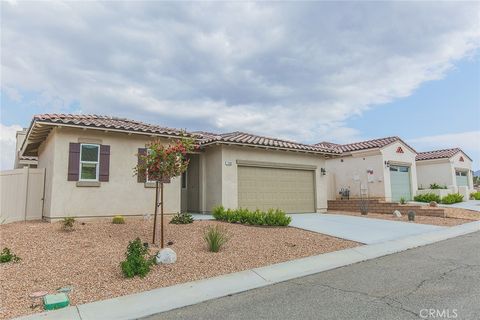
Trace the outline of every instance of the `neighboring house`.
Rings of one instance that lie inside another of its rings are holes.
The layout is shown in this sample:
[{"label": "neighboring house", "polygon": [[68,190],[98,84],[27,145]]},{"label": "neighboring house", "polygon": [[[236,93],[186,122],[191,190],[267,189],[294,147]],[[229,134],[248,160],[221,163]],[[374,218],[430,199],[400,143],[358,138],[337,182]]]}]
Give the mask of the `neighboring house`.
[{"label": "neighboring house", "polygon": [[417,168],[418,189],[429,189],[430,185],[434,183],[449,188],[451,192],[458,192],[460,187],[466,187],[468,191],[473,189],[473,182],[472,159],[458,148],[419,152],[416,158]]},{"label": "neighboring house", "polygon": [[15,160],[14,167],[15,169],[27,167],[34,168],[36,168],[38,163],[38,158],[35,156],[30,157],[26,156],[20,156],[20,150],[24,140],[27,132],[27,128],[22,129],[24,130],[18,131],[16,133],[16,139]]},{"label": "neighboring house", "polygon": [[[144,154],[146,144],[153,139],[161,139],[165,144],[181,137],[182,131],[125,119],[92,115],[43,114],[34,116],[21,148],[21,156],[38,157],[38,168],[45,168],[45,182],[43,211],[40,215],[48,220],[69,216],[82,217],[100,217],[118,215],[140,215],[153,212],[154,200],[154,183],[147,181],[145,177],[133,175],[133,169],[138,161],[138,154]],[[181,211],[200,212],[209,212],[217,205],[233,208],[241,207],[253,209],[281,208],[288,212],[321,212],[327,209],[327,178],[324,174],[326,157],[338,156],[341,152],[333,148],[310,145],[238,132],[218,135],[206,133],[187,134],[197,139],[200,149],[190,156],[190,165],[186,173],[165,186],[165,212],[172,213]]]},{"label": "neighboring house", "polygon": [[341,197],[340,190],[349,190],[350,198],[365,196],[386,201],[399,201],[402,197],[406,200],[411,200],[417,191],[417,179],[415,158],[417,152],[398,137],[387,137],[372,140],[340,145],[327,142],[317,143],[317,147],[334,148],[342,153],[341,157],[327,160],[326,166],[329,177],[329,201]]}]

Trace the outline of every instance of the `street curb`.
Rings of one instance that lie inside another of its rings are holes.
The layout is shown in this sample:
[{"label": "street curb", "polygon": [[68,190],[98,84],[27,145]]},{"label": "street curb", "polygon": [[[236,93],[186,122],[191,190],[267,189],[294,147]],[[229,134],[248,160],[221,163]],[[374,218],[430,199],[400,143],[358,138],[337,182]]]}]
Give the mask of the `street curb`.
[{"label": "street curb", "polygon": [[473,222],[427,233],[370,245],[367,245],[275,264],[267,266],[176,285],[100,301],[65,308],[60,310],[47,312],[16,318],[18,320],[92,320],[96,319],[109,320],[136,319],[226,296],[321,272],[384,256],[475,232],[480,230],[480,221]]}]

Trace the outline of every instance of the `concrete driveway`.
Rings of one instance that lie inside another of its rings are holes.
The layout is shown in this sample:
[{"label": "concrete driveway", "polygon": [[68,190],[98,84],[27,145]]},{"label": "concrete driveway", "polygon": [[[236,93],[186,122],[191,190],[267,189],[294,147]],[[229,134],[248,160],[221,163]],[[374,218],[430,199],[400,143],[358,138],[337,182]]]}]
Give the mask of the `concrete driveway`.
[{"label": "concrete driveway", "polygon": [[480,212],[480,200],[469,200],[462,202],[448,205],[440,204],[438,205],[444,207],[459,208],[471,210]]},{"label": "concrete driveway", "polygon": [[292,220],[290,226],[302,229],[325,234],[366,244],[371,244],[403,238],[411,235],[415,235],[446,228],[437,226],[377,219],[349,216],[337,214],[325,214],[314,213],[310,214],[291,214]]}]

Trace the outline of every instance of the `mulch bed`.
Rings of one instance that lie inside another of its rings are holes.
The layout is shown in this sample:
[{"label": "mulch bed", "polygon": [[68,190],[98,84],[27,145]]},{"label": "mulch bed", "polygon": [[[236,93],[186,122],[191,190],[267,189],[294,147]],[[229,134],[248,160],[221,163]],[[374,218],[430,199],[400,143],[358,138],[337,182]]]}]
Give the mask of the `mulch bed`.
[{"label": "mulch bed", "polygon": [[[47,291],[54,293],[58,287],[72,286],[73,290],[70,294],[71,304],[75,305],[134,293],[253,268],[304,257],[358,246],[358,243],[289,227],[284,228],[272,227],[268,228],[256,227],[212,221],[199,221],[186,225],[165,224],[165,242],[172,241],[171,248],[176,251],[178,259],[175,264],[154,266],[151,272],[144,278],[125,279],[122,275],[119,265],[123,259],[129,241],[139,237],[146,242],[151,241],[152,220],[126,219],[125,225],[115,225],[108,221],[75,222],[75,231],[68,232],[61,230],[61,223],[31,222],[20,222],[0,226],[0,248],[8,247],[23,260],[17,263],[5,263],[0,265],[0,318],[3,319],[43,311],[41,306],[31,308],[32,302],[28,295],[37,291]],[[212,253],[207,251],[203,236],[206,227],[215,224],[223,226],[229,235],[229,240],[219,253]],[[150,253],[154,254],[159,249],[155,249]]]}]

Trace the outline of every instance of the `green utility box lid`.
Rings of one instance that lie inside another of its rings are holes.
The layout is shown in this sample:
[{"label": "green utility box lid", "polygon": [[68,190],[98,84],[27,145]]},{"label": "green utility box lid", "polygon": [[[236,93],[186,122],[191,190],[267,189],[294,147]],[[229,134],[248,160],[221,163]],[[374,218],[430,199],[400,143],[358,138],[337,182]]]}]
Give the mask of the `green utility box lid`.
[{"label": "green utility box lid", "polygon": [[69,300],[68,296],[64,293],[59,293],[55,294],[49,294],[45,296],[44,296],[43,300],[44,304],[44,309],[47,310],[53,310],[63,308],[69,305]]}]

